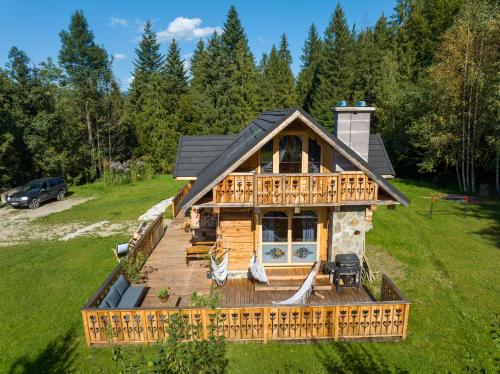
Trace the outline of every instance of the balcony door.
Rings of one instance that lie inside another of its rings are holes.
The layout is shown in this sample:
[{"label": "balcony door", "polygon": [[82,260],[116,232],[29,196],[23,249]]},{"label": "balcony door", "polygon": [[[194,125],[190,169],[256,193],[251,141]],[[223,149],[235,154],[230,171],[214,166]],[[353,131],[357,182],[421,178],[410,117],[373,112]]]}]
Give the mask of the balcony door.
[{"label": "balcony door", "polygon": [[275,266],[311,264],[318,259],[318,220],[316,212],[312,210],[308,210],[295,214],[291,211],[269,211],[263,214],[262,218],[261,259],[263,264]]},{"label": "balcony door", "polygon": [[279,173],[302,173],[302,140],[299,136],[293,135],[288,135],[281,137],[279,143]]}]

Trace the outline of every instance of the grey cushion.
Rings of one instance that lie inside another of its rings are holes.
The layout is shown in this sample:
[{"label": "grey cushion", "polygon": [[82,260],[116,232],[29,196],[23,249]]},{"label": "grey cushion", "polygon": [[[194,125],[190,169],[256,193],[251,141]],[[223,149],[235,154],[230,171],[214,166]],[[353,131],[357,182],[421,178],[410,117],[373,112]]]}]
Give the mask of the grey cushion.
[{"label": "grey cushion", "polygon": [[129,287],[129,284],[124,276],[125,275],[120,275],[120,276],[116,282],[115,282],[114,286],[120,295],[120,297],[123,296],[123,295]]},{"label": "grey cushion", "polygon": [[136,307],[141,300],[143,295],[145,291],[145,287],[143,286],[132,286],[127,289],[127,290],[122,297],[121,301],[118,305],[119,308],[131,308]]},{"label": "grey cushion", "polygon": [[110,289],[105,298],[105,299],[108,303],[110,307],[115,307],[119,304],[121,297],[120,293],[118,291],[115,286],[114,284]]},{"label": "grey cushion", "polygon": [[108,308],[110,307],[109,304],[106,299],[103,299],[100,304],[99,307],[99,308],[103,309],[104,308]]}]

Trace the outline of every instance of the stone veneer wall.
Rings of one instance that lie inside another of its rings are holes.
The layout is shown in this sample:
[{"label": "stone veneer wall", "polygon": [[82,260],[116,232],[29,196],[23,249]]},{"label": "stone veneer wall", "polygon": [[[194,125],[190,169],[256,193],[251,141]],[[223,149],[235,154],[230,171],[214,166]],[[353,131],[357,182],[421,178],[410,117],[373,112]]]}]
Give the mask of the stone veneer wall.
[{"label": "stone veneer wall", "polygon": [[331,261],[335,260],[335,255],[340,254],[353,253],[357,255],[361,260],[364,253],[365,245],[365,232],[367,228],[365,220],[365,207],[342,207],[340,212],[330,212],[331,233],[330,256]]}]

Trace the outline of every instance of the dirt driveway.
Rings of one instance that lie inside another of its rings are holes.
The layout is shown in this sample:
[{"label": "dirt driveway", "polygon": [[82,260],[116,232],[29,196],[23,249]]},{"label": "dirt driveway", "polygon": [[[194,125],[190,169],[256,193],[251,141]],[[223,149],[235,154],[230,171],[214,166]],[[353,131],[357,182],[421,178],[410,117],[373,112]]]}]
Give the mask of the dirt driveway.
[{"label": "dirt driveway", "polygon": [[[5,246],[25,243],[34,240],[56,239],[82,228],[82,224],[67,222],[69,223],[51,225],[49,226],[36,224],[33,221],[38,218],[69,209],[74,206],[81,204],[93,198],[90,197],[70,197],[63,200],[46,203],[37,209],[14,209],[10,207],[4,207],[0,209],[0,247]],[[121,227],[111,227],[111,229],[124,229]]]}]

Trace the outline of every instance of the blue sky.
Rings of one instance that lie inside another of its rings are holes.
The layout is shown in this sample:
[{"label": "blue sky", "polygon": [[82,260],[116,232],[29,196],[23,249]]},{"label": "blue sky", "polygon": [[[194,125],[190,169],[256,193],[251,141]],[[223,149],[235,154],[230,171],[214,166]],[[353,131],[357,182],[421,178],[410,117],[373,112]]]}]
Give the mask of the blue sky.
[{"label": "blue sky", "polygon": [[[293,70],[296,75],[300,67],[300,57],[309,26],[314,21],[322,36],[337,1],[321,1],[317,0],[301,1],[263,1],[259,0],[247,1],[99,1],[92,0],[82,1],[40,1],[0,0],[0,65],[5,66],[10,46],[16,46],[26,51],[35,64],[50,56],[57,60],[58,51],[60,47],[59,31],[68,27],[70,16],[75,9],[83,10],[98,43],[103,45],[111,55],[115,56],[113,69],[123,88],[126,89],[133,69],[134,49],[140,36],[142,24],[147,19],[153,20],[153,28],[157,32],[162,43],[162,50],[165,54],[170,38],[175,37],[179,40],[183,57],[188,60],[198,37],[206,37],[215,29],[222,28],[227,11],[232,3],[236,6],[248,37],[249,44],[258,62],[263,52],[269,52],[273,43],[279,43],[280,34],[285,32],[288,37],[293,58]],[[347,0],[340,2],[345,12],[350,26],[354,24],[359,28],[369,25],[373,25],[381,14],[391,15],[396,1],[388,0]]]}]

